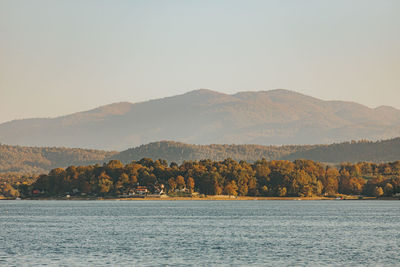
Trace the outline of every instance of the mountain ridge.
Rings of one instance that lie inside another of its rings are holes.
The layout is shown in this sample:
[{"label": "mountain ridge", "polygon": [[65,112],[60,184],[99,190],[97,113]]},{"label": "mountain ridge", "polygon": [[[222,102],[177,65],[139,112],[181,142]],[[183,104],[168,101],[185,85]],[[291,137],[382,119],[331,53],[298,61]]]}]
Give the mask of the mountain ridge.
[{"label": "mountain ridge", "polygon": [[376,140],[393,138],[400,135],[400,111],[392,107],[379,107],[374,109],[354,102],[338,101],[327,101],[284,89],[278,89],[266,91],[250,91],[227,94],[205,89],[200,89],[178,95],[136,103],[124,102],[113,103],[89,110],[53,118],[39,118],[16,120],[0,124],[0,142],[13,145],[34,146],[47,146],[80,147],[90,149],[117,150],[161,140],[174,140],[187,143],[207,144],[214,143],[257,144],[264,145],[299,144],[325,144],[355,139],[365,139]]}]

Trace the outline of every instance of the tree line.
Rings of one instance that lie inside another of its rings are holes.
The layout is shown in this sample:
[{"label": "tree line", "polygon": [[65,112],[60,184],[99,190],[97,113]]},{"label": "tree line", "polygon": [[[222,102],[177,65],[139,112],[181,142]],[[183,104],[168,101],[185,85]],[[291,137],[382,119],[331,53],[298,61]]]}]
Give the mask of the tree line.
[{"label": "tree line", "polygon": [[196,161],[186,161],[179,165],[173,162],[169,164],[164,159],[154,160],[148,158],[144,158],[125,165],[116,159],[102,165],[72,166],[65,169],[61,168],[55,168],[45,175],[40,175],[33,184],[24,183],[16,184],[16,188],[21,196],[32,196],[33,191],[40,192],[40,196],[61,196],[67,194],[80,194],[98,196],[117,196],[133,190],[139,186],[147,188],[150,193],[155,192],[161,188],[170,193],[184,189],[190,192],[196,192],[207,195],[256,196],[297,197],[326,196],[335,196],[339,194],[374,196],[390,196],[400,192],[400,161],[379,164],[366,162],[354,164],[344,163],[338,166],[329,166],[310,160],[298,160],[292,161],[278,160],[268,161],[264,159],[251,163],[229,159],[221,161],[204,160]]},{"label": "tree line", "polygon": [[388,140],[383,140],[374,142],[366,140],[353,141],[336,144],[324,145],[319,145],[307,150],[300,150],[280,158],[280,159],[293,160],[302,158],[305,159],[316,160],[322,162],[338,163],[339,162],[353,162],[353,163],[366,161],[371,162],[388,162],[398,160],[400,157],[400,137]]},{"label": "tree line", "polygon": [[277,160],[296,152],[306,151],[321,146],[319,145],[296,145],[270,146],[250,144],[234,145],[236,144],[223,144],[195,145],[172,141],[158,141],[125,150],[113,156],[113,159],[117,159],[124,163],[128,163],[134,160],[139,160],[145,157],[156,159],[161,158],[171,162],[181,163],[184,161],[192,160],[209,159],[216,161],[220,161],[227,158],[231,158],[238,161],[243,160],[250,162],[254,162],[264,157],[267,160]]}]

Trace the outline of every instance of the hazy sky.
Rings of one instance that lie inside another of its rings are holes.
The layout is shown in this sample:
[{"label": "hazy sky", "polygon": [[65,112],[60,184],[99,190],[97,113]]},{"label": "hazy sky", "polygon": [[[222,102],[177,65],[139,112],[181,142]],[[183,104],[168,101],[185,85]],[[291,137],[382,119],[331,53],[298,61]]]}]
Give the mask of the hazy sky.
[{"label": "hazy sky", "polygon": [[47,0],[0,0],[0,122],[20,118],[56,116],[89,109],[105,104],[122,101],[136,102],[183,93],[197,88],[206,88],[228,93],[283,88],[293,90],[324,99],[352,100],[372,107],[382,105],[392,105],[400,109],[400,0],[279,0],[275,1],[259,0],[201,0],[195,1],[185,0],[101,1],[69,0],[63,1]]}]

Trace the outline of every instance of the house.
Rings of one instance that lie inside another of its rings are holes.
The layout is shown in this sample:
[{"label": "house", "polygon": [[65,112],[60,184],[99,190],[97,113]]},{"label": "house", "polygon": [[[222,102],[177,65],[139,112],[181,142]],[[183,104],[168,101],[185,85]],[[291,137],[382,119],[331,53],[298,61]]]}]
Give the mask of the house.
[{"label": "house", "polygon": [[138,186],[135,191],[136,191],[136,194],[141,195],[146,195],[148,192],[148,190],[146,186]]},{"label": "house", "polygon": [[40,193],[41,192],[37,189],[35,189],[31,192],[36,195]]}]

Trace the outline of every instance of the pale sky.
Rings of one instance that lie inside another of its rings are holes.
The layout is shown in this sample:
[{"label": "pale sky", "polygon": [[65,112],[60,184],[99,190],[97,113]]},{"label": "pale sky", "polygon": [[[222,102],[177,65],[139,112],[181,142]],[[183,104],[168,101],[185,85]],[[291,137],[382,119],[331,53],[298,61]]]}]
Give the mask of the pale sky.
[{"label": "pale sky", "polygon": [[195,89],[206,88],[226,93],[284,88],[327,100],[350,100],[372,107],[390,105],[400,109],[400,0],[394,0],[258,0],[197,0],[158,0],[127,1],[110,0],[106,1],[96,0],[0,0],[0,122],[16,119],[36,117],[52,117],[90,109],[98,106],[121,101],[136,102],[179,94]]}]

